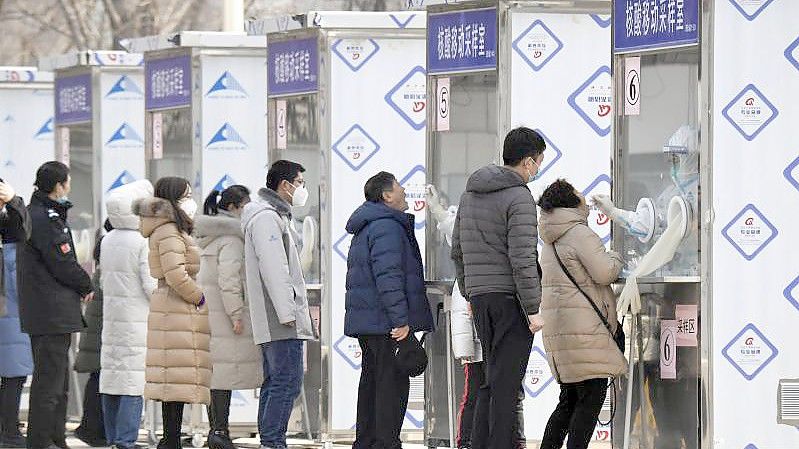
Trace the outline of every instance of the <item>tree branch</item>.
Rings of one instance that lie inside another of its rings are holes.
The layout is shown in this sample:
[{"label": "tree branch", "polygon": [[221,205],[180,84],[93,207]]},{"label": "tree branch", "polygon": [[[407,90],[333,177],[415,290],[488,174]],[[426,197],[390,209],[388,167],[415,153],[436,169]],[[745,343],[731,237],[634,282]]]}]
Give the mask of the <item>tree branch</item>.
[{"label": "tree branch", "polygon": [[115,38],[119,34],[120,30],[121,17],[112,0],[103,0],[104,7],[111,26],[112,34]]},{"label": "tree branch", "polygon": [[59,0],[59,5],[63,13],[71,34],[74,46],[80,49],[85,49],[85,39],[81,39],[81,35],[77,26],[70,13],[69,7],[66,2],[66,0]]},{"label": "tree branch", "polygon": [[68,38],[73,38],[73,35],[68,31],[56,26],[52,21],[47,21],[42,19],[39,14],[35,14],[20,8],[18,6],[16,11],[20,14],[25,18],[34,22],[42,27],[42,28],[53,31],[62,35]]}]

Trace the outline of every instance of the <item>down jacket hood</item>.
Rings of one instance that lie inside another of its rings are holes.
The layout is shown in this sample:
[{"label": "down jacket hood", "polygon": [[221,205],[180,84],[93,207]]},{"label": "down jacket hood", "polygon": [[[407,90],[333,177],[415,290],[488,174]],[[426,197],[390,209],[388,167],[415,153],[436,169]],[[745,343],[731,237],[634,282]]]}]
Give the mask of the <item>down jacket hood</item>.
[{"label": "down jacket hood", "polygon": [[154,189],[149,180],[140,180],[119,187],[110,192],[106,202],[106,206],[109,220],[115,229],[123,229],[138,230],[140,225],[139,217],[133,211],[133,202],[153,196]]},{"label": "down jacket hood", "polygon": [[542,212],[539,218],[539,235],[542,241],[547,244],[551,244],[555,242],[576,225],[583,224],[587,224],[587,219],[589,215],[589,210],[587,206],[582,205],[576,208],[556,208],[549,212]]},{"label": "down jacket hood", "polygon": [[467,191],[477,193],[489,193],[503,190],[514,187],[526,187],[526,184],[521,176],[509,168],[502,166],[492,165],[488,165],[474,172],[469,179],[466,187]]},{"label": "down jacket hood", "polygon": [[414,223],[414,216],[391,208],[383,203],[376,203],[367,201],[358,208],[351,216],[346,225],[346,231],[351,234],[356,234],[370,223],[379,219],[390,218],[397,221],[407,229],[413,229]]},{"label": "down jacket hood", "polygon": [[133,213],[139,216],[141,220],[139,229],[145,238],[149,238],[156,229],[164,224],[176,222],[176,215],[175,210],[170,202],[164,199],[154,197],[144,198],[133,203]]},{"label": "down jacket hood", "polygon": [[193,235],[198,246],[204,249],[210,245],[213,241],[222,236],[234,236],[243,239],[244,237],[241,227],[241,220],[228,212],[220,210],[218,215],[202,215],[195,217]]}]

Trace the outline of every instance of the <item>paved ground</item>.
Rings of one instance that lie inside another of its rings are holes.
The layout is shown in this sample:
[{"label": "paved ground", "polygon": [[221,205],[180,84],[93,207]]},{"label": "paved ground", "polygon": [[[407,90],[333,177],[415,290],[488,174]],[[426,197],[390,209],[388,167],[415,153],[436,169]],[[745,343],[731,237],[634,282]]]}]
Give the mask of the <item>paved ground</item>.
[{"label": "paved ground", "polygon": [[[289,444],[292,449],[317,449],[321,446],[309,441],[297,440],[289,440]],[[249,449],[258,449],[258,439],[237,439],[235,442],[237,446]],[[75,438],[68,438],[67,442],[72,449],[87,449],[88,447],[85,443]],[[589,449],[611,449],[610,443],[598,442],[590,444]],[[418,444],[404,444],[403,449],[427,449],[424,445]],[[528,449],[537,449],[539,444],[531,442],[528,445]],[[349,447],[349,446],[336,444],[332,447],[336,449]],[[142,435],[141,442],[146,441],[145,435]]]}]

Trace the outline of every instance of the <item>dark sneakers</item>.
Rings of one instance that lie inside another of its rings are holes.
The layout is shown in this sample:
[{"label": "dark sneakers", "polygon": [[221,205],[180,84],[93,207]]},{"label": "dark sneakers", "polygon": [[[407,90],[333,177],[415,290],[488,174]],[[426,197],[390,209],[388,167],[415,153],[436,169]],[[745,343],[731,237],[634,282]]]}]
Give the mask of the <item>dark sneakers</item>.
[{"label": "dark sneakers", "polygon": [[4,434],[0,435],[0,448],[26,448],[26,439],[18,430],[12,434]]},{"label": "dark sneakers", "polygon": [[[74,436],[91,447],[108,447],[109,445],[105,439],[94,435],[90,435],[79,428],[74,431]],[[56,445],[65,449],[64,447],[57,443]]]},{"label": "dark sneakers", "polygon": [[236,449],[236,447],[233,443],[229,435],[229,432],[225,430],[211,431],[208,436],[208,449]]}]

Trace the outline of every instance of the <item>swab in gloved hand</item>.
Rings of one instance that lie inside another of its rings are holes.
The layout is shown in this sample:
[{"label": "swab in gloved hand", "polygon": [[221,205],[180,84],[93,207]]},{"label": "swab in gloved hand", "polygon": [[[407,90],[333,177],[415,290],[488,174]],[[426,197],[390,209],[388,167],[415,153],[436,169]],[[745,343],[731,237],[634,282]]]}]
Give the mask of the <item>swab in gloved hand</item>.
[{"label": "swab in gloved hand", "polygon": [[612,220],[621,224],[627,231],[631,235],[645,243],[650,241],[654,233],[654,226],[655,220],[654,205],[650,199],[644,198],[640,200],[635,211],[629,211],[617,208],[609,196],[604,194],[597,194],[592,197],[593,204]]},{"label": "swab in gloved hand", "polygon": [[636,278],[649,275],[672,260],[685,235],[689,219],[683,198],[676,196],[670,200],[668,211],[668,223],[667,228],[655,244],[642,258],[638,265],[627,278],[626,283],[619,297],[617,310],[620,317],[627,313],[628,308],[635,315],[639,314],[641,309],[640,295]]}]

